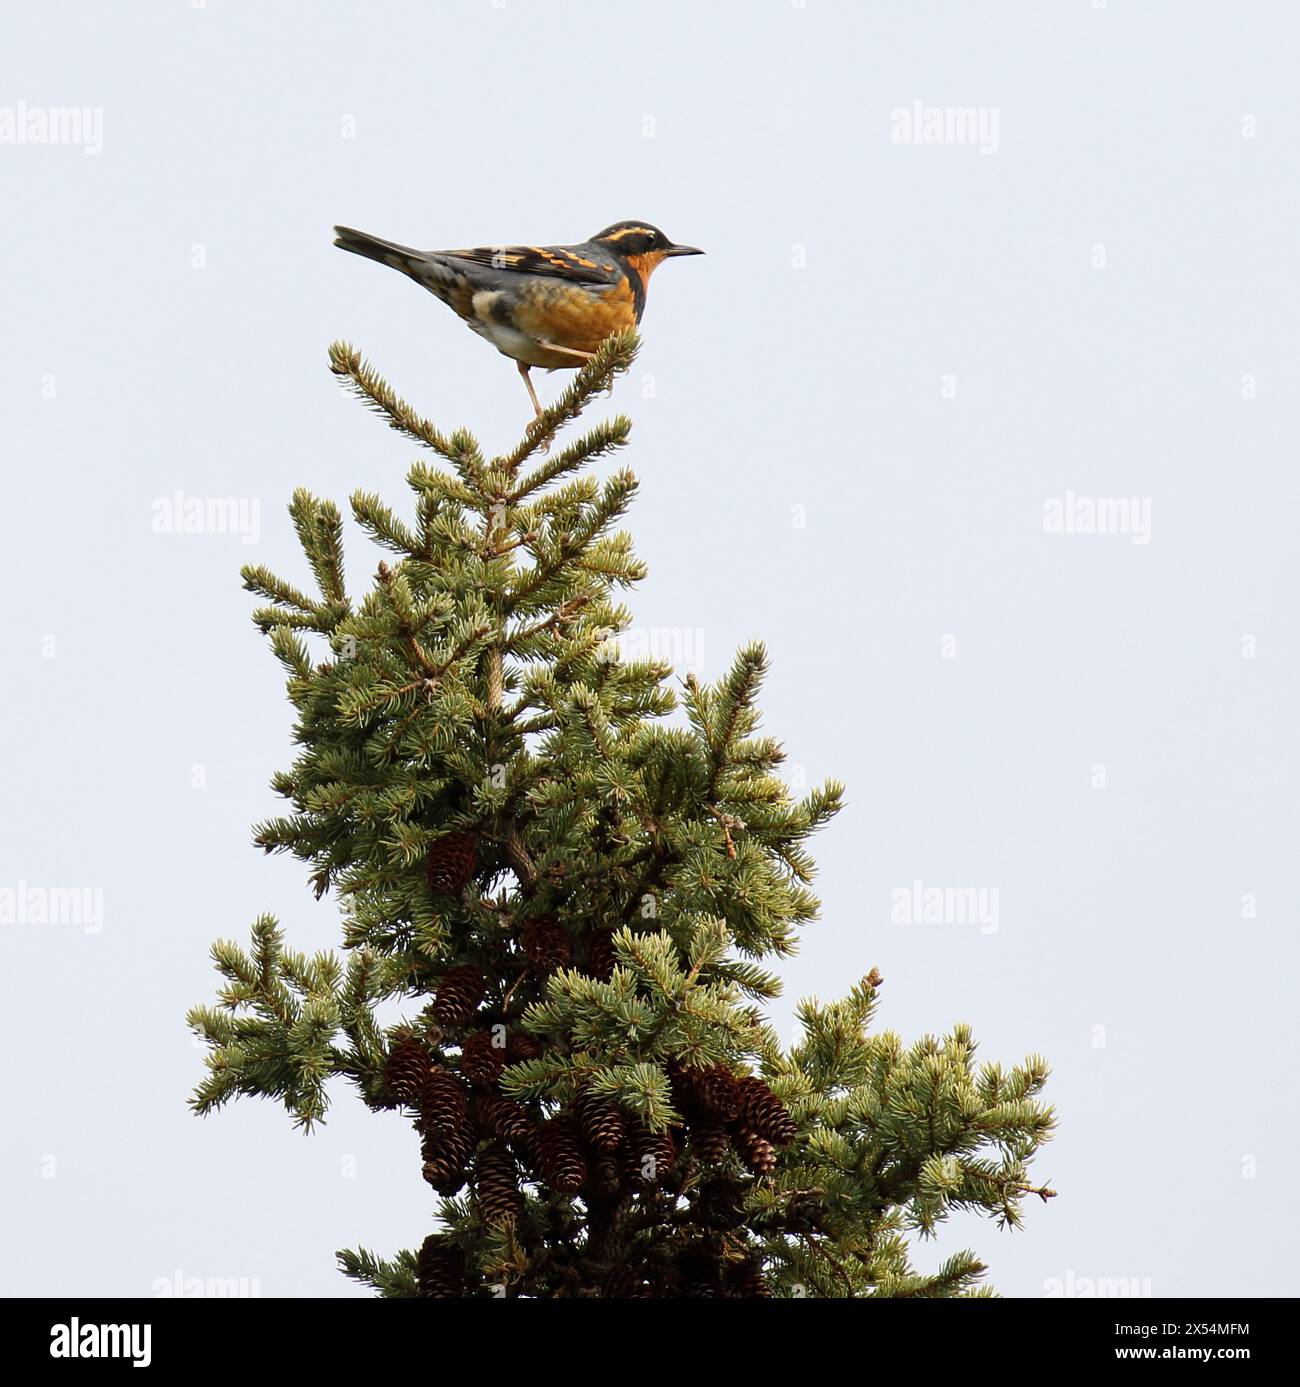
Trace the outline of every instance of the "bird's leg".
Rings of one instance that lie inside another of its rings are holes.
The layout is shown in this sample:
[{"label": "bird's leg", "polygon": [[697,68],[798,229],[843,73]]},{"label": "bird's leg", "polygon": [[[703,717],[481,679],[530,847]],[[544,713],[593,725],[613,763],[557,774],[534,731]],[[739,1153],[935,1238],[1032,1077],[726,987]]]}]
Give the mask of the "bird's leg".
[{"label": "bird's leg", "polygon": [[541,417],[543,410],[530,377],[530,366],[526,363],[520,360],[517,365],[535,409],[536,416]]},{"label": "bird's leg", "polygon": [[[540,403],[530,377],[530,368],[528,364],[520,361],[518,367],[536,412],[534,423],[542,417],[544,411]],[[543,454],[549,453],[551,442],[554,436],[554,431],[546,435],[541,445],[541,450]]]}]

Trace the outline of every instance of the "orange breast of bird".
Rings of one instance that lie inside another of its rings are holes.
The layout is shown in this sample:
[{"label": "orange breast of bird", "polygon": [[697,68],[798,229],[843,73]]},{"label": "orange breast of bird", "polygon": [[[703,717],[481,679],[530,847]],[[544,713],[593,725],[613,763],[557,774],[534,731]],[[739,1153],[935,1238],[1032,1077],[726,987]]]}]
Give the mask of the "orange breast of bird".
[{"label": "orange breast of bird", "polygon": [[[594,353],[610,334],[637,326],[637,313],[633,288],[626,278],[603,292],[590,287],[536,281],[514,307],[514,325],[536,340],[550,342],[576,351]],[[571,359],[561,365],[577,364]]]}]

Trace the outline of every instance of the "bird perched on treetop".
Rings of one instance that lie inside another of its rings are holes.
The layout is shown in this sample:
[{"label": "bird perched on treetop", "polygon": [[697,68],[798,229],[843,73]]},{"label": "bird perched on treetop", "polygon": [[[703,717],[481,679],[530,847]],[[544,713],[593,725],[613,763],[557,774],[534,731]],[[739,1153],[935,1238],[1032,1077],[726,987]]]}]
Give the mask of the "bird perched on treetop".
[{"label": "bird perched on treetop", "polygon": [[528,372],[533,365],[549,369],[576,368],[590,359],[607,336],[638,325],[644,312],[648,282],[655,268],[667,258],[705,253],[695,247],[674,244],[662,231],[645,222],[623,220],[605,229],[584,243],[567,246],[500,246],[458,250],[420,251],[345,227],[335,227],[336,246],[401,270],[452,308],[469,327],[516,361],[538,416],[543,412]]}]

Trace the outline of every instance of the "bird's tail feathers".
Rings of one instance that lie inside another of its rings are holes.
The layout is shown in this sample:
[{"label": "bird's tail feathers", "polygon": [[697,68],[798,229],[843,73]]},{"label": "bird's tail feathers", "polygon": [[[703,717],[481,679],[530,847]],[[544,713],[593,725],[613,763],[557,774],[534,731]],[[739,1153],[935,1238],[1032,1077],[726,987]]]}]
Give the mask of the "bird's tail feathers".
[{"label": "bird's tail feathers", "polygon": [[335,226],[335,245],[348,251],[400,270],[408,275],[414,273],[414,266],[425,258],[421,251],[347,227]]}]

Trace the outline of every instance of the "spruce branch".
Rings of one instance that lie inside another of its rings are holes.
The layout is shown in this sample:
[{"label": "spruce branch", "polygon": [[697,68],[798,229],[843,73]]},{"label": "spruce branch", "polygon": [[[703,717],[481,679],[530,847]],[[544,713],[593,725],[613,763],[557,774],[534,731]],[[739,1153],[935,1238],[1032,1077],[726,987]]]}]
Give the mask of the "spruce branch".
[{"label": "spruce branch", "polygon": [[351,506],[354,518],[371,536],[376,542],[404,557],[415,557],[421,552],[422,546],[419,540],[375,494],[358,490],[351,496]]},{"label": "spruce branch", "polygon": [[371,409],[387,419],[391,427],[430,449],[454,465],[468,486],[481,485],[483,473],[477,446],[469,435],[459,432],[447,437],[430,422],[418,415],[383,379],[355,348],[346,342],[336,341],[330,345],[330,370],[347,381],[347,387]]},{"label": "spruce branch", "polygon": [[294,493],[290,508],[290,514],[303,549],[327,604],[340,605],[346,603],[346,596],[342,549],[342,522],[339,510],[332,502],[319,500],[304,488],[298,488]]},{"label": "spruce branch", "polygon": [[382,1298],[415,1298],[418,1294],[416,1256],[408,1251],[403,1251],[392,1261],[383,1260],[363,1247],[356,1250],[342,1249],[337,1254],[339,1269],[350,1279],[375,1289]]},{"label": "spruce branch", "polygon": [[626,445],[633,423],[625,416],[621,415],[612,420],[603,422],[586,435],[518,481],[507,498],[516,505],[559,478],[579,471],[589,463]]},{"label": "spruce branch", "polygon": [[271,573],[264,565],[244,565],[241,571],[244,587],[248,590],[266,597],[279,607],[292,608],[298,613],[314,618],[319,616],[322,610],[319,603],[314,602],[299,590]]}]

